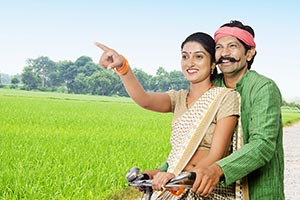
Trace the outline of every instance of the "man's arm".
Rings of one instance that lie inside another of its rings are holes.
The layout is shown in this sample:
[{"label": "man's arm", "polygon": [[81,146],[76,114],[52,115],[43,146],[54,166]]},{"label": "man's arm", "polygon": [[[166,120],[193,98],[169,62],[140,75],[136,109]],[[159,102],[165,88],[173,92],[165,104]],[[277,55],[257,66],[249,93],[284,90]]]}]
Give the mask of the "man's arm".
[{"label": "man's arm", "polygon": [[[223,185],[228,185],[246,176],[253,171],[265,165],[273,156],[276,149],[276,145],[278,138],[279,129],[281,128],[281,94],[276,86],[273,82],[269,82],[253,91],[253,99],[252,104],[245,108],[247,110],[242,111],[242,120],[248,120],[245,127],[243,127],[244,133],[247,137],[245,142],[246,144],[238,150],[230,155],[218,161],[214,164],[205,169],[201,168],[195,169],[197,177],[194,183],[192,191],[196,192],[198,194],[205,196],[209,195],[218,183],[220,179],[224,175]],[[248,95],[241,98],[249,98],[249,93]],[[244,116],[247,116],[247,119],[243,119]],[[245,130],[248,132],[245,134]]]},{"label": "man's arm", "polygon": [[[243,128],[244,134],[248,138],[244,139],[245,145],[229,156],[220,160],[217,163],[222,169],[225,179],[225,185],[228,185],[238,180],[264,165],[271,160],[276,150],[276,144],[278,140],[279,129],[282,127],[281,122],[281,94],[276,86],[273,82],[269,82],[260,87],[258,87],[253,90],[251,95],[253,100],[251,104],[243,105],[242,116],[243,126],[245,124],[249,125]],[[246,96],[242,96],[242,98],[249,98],[249,95]]]}]

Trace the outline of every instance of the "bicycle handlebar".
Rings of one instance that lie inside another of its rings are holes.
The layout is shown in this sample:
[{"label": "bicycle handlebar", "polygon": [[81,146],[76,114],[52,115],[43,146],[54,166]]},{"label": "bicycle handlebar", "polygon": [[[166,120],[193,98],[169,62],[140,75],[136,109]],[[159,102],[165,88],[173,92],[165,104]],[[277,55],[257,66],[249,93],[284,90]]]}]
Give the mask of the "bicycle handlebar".
[{"label": "bicycle handlebar", "polygon": [[[136,167],[134,167],[127,172],[126,177],[126,178],[128,182],[127,186],[131,186],[139,188],[145,193],[146,193],[146,199],[150,199],[153,191],[152,190],[152,182],[147,174],[140,174],[139,176],[140,169]],[[180,183],[185,180],[189,180],[194,181],[196,178],[196,173],[194,172],[184,172],[169,181],[164,187],[168,189],[179,187],[183,192],[183,188],[187,189],[192,187],[192,185],[188,184],[184,184]],[[175,193],[171,192],[175,195],[176,195],[176,191]]]}]

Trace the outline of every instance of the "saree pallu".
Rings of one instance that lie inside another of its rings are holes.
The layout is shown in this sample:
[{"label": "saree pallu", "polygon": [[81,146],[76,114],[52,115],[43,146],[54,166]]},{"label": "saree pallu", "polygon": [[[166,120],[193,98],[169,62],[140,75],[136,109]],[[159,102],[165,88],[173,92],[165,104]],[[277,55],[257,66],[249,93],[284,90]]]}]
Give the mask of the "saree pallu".
[{"label": "saree pallu", "polygon": [[[204,94],[180,117],[172,124],[172,130],[171,141],[172,149],[168,157],[167,161],[169,165],[168,172],[173,173],[177,176],[181,173],[192,157],[197,150],[210,125],[215,117],[222,100],[231,89],[218,87],[208,91]],[[218,199],[236,199],[234,184],[223,188],[219,183],[210,196],[205,198],[201,197],[187,188],[181,196],[175,196],[168,191],[161,192],[159,191],[154,192],[151,199],[154,200],[162,200],[166,199],[173,200],[180,200],[187,199],[185,200]],[[237,141],[233,142],[237,147]],[[234,139],[239,137],[235,137]]]}]

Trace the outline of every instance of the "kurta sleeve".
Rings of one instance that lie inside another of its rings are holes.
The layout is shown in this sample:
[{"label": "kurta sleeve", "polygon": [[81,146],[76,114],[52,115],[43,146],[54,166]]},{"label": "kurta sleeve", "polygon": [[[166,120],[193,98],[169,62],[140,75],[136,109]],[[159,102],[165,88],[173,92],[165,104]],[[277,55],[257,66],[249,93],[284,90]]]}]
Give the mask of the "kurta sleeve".
[{"label": "kurta sleeve", "polygon": [[221,167],[225,177],[224,185],[228,185],[238,180],[264,165],[270,161],[274,155],[281,127],[281,111],[281,95],[276,85],[269,81],[265,83],[259,84],[247,92],[247,91],[240,92],[242,100],[242,122],[245,145],[235,152],[228,156],[218,161],[217,164]]}]

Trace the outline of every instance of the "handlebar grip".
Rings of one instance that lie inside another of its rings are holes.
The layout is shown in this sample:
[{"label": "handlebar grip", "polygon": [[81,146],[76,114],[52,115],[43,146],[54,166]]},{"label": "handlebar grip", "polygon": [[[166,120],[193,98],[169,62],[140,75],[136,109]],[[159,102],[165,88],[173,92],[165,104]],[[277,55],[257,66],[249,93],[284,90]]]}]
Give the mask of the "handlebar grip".
[{"label": "handlebar grip", "polygon": [[196,180],[196,173],[194,172],[190,172],[190,175],[188,177],[189,180],[194,180],[192,181]]}]

